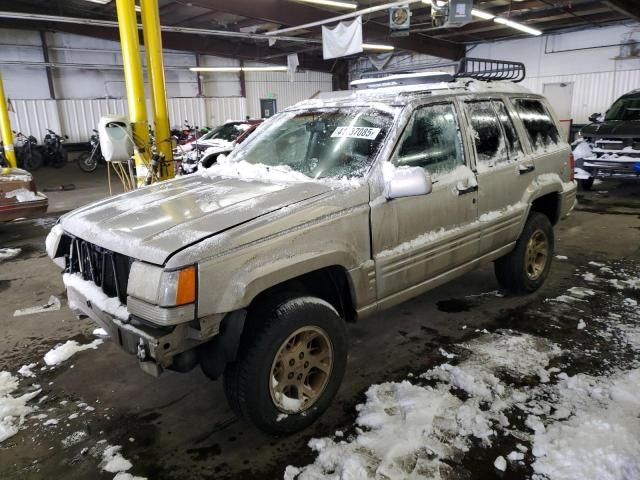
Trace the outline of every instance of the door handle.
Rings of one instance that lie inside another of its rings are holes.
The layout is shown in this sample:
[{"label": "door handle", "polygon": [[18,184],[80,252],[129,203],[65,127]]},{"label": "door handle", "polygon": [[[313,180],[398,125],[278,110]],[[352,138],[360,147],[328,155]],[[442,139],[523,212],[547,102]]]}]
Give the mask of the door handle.
[{"label": "door handle", "polygon": [[478,186],[476,185],[472,185],[474,186],[461,187],[457,187],[458,195],[462,195],[474,192],[478,190]]},{"label": "door handle", "polygon": [[524,174],[529,173],[535,170],[535,165],[531,164],[527,165],[520,165],[519,168],[519,173],[520,175]]}]

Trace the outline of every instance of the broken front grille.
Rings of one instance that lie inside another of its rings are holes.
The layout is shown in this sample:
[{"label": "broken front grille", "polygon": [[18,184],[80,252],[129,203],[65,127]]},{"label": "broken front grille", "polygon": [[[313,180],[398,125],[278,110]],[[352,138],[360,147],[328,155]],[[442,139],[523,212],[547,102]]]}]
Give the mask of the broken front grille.
[{"label": "broken front grille", "polygon": [[109,297],[118,297],[121,303],[126,304],[128,278],[133,259],[127,256],[113,252],[78,238],[65,235],[62,240],[62,246],[65,252],[66,266],[65,273],[80,273],[83,279],[95,283]]}]

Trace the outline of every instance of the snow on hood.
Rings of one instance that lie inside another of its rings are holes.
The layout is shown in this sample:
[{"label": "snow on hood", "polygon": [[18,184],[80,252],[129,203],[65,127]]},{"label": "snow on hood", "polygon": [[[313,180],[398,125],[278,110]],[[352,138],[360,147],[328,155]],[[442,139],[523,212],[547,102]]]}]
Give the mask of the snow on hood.
[{"label": "snow on hood", "polygon": [[272,183],[214,176],[209,168],[206,175],[192,175],[161,183],[106,199],[73,211],[62,217],[61,226],[67,232],[82,239],[119,253],[138,259],[156,264],[163,264],[174,252],[221,232],[264,215],[329,191],[330,187],[319,182],[291,183],[285,182],[285,176],[278,182],[269,177]]}]

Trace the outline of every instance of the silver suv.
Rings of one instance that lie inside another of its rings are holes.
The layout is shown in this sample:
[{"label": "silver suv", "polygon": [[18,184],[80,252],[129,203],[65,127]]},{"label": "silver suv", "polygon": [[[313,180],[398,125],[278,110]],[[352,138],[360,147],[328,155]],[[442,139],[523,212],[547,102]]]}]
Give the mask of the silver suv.
[{"label": "silver suv", "polygon": [[157,376],[165,368],[185,372],[198,365],[212,380],[224,375],[224,388],[231,407],[266,432],[281,434],[302,430],[322,414],[338,390],[347,365],[347,322],[355,322],[432,289],[488,262],[494,262],[498,283],[508,292],[524,294],[538,290],[548,274],[554,251],[553,226],[573,209],[576,193],[569,145],[560,138],[557,119],[545,99],[511,83],[404,75],[359,83],[360,89],[325,99],[303,102],[268,120],[232,154],[205,171],[116,196],[65,214],[46,240],[48,253],[63,270],[69,304],[76,314],[93,318],[125,350],[136,355],[143,370]]}]

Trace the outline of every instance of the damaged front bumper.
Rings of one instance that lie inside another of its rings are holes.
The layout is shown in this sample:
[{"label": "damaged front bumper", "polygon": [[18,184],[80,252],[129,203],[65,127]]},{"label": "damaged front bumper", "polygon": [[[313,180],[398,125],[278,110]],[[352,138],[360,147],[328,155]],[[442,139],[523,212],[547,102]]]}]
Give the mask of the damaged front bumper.
[{"label": "damaged front bumper", "polygon": [[631,160],[628,159],[604,158],[593,156],[580,159],[576,161],[576,178],[584,180],[591,178],[625,180],[640,180],[640,158]]},{"label": "damaged front bumper", "polygon": [[188,371],[198,363],[196,348],[215,337],[219,332],[219,326],[225,314],[216,314],[202,319],[184,323],[169,327],[156,327],[131,315],[127,321],[115,317],[99,309],[79,291],[71,286],[67,286],[67,294],[69,306],[77,317],[89,317],[107,332],[111,339],[127,352],[136,355],[143,371],[154,376],[159,376],[165,368],[181,371]]}]

